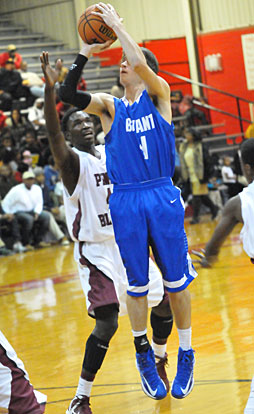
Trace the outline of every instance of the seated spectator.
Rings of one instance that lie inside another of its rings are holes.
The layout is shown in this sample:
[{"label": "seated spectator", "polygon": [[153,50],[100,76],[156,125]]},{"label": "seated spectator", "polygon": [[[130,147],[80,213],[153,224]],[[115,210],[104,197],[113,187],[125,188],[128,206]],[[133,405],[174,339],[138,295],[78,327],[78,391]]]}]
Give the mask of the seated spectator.
[{"label": "seated spectator", "polygon": [[20,69],[20,73],[22,78],[22,85],[30,90],[31,94],[35,97],[43,97],[44,93],[45,85],[42,79],[34,72],[27,71],[27,63],[26,61],[22,61]]},{"label": "seated spectator", "polygon": [[17,165],[17,169],[14,173],[14,177],[17,182],[18,183],[22,183],[22,176],[24,172],[28,171],[28,167],[29,168],[27,164],[20,160],[19,161]]},{"label": "seated spectator", "polygon": [[23,163],[27,164],[28,168],[28,171],[33,171],[33,158],[31,152],[28,150],[24,150],[21,154],[21,161],[23,161]]},{"label": "seated spectator", "polygon": [[58,206],[58,202],[54,192],[56,183],[59,179],[59,173],[56,168],[53,156],[51,155],[48,160],[48,165],[44,166],[45,183],[50,192],[50,196],[55,207]]},{"label": "seated spectator", "polygon": [[9,44],[7,48],[7,51],[1,54],[0,55],[0,65],[1,67],[5,67],[6,61],[9,61],[7,60],[11,59],[14,61],[15,67],[16,69],[20,69],[21,64],[22,60],[22,56],[18,53],[17,54],[17,49],[15,45],[13,44]]},{"label": "seated spectator", "polygon": [[[28,250],[22,245],[21,241],[21,237],[20,228],[17,218],[14,214],[5,213],[2,208],[1,203],[0,205],[0,235],[1,237],[4,241],[7,247],[11,250],[16,253],[22,253]],[[5,239],[6,236],[6,241]]]},{"label": "seated spectator", "polygon": [[14,172],[17,168],[17,152],[15,148],[14,140],[10,129],[6,128],[2,133],[0,139],[0,162],[1,160],[3,164],[9,165],[12,169]]},{"label": "seated spectator", "polygon": [[58,72],[59,73],[57,82],[60,84],[63,83],[66,77],[69,70],[64,66],[63,65],[63,59],[59,58],[55,60],[55,65],[58,62],[57,68]]},{"label": "seated spectator", "polygon": [[181,116],[181,114],[179,110],[179,105],[183,98],[183,95],[181,90],[174,90],[176,91],[171,91],[171,101],[172,115],[173,117],[177,117]]},{"label": "seated spectator", "polygon": [[210,178],[208,184],[207,184],[209,192],[209,196],[212,201],[218,208],[219,209],[218,212],[221,212],[223,208],[223,206],[221,194],[220,189],[221,184],[221,180],[214,176]]},{"label": "seated spectator", "polygon": [[38,133],[46,134],[45,120],[44,113],[44,99],[42,98],[37,98],[34,103],[34,104],[30,109],[29,107],[28,115],[28,119],[32,124],[38,135]]},{"label": "seated spectator", "polygon": [[22,85],[22,79],[20,74],[15,68],[14,62],[11,58],[5,62],[5,67],[0,69],[0,107],[3,111],[7,111],[11,110],[13,100],[17,100],[21,97],[25,95]]},{"label": "seated spectator", "polygon": [[2,206],[4,213],[15,215],[19,223],[22,227],[22,243],[27,249],[31,250],[33,244],[35,247],[44,247],[48,245],[42,241],[44,236],[48,230],[49,226],[49,214],[43,210],[43,196],[41,188],[35,184],[35,175],[31,171],[26,171],[22,176],[23,181],[24,182],[13,187],[7,194],[2,202]]},{"label": "seated spectator", "polygon": [[29,127],[31,128],[31,125],[25,116],[23,116],[18,108],[13,108],[10,115],[7,119],[6,122],[7,126],[11,128],[15,143],[19,145],[23,136],[25,136],[26,132]]},{"label": "seated spectator", "polygon": [[59,226],[57,221],[61,222],[67,229],[66,222],[64,206],[62,206],[63,208],[58,207],[54,207],[52,200],[50,196],[50,192],[45,182],[45,177],[44,173],[43,168],[37,166],[34,170],[35,177],[37,185],[42,189],[43,197],[43,209],[49,212],[50,216],[49,227],[49,231],[56,241],[58,243],[62,245],[68,245],[69,241]]},{"label": "seated spectator", "polygon": [[10,166],[6,165],[2,165],[1,167],[0,165],[0,199],[3,199],[5,196],[13,186],[17,185],[18,183],[15,179],[13,175],[13,172]]},{"label": "seated spectator", "polygon": [[[29,150],[32,155],[33,161],[33,164],[37,164],[40,156],[41,149],[40,145],[37,140],[36,135],[36,133],[34,129],[28,129],[25,135],[21,141],[20,149],[20,153],[22,153],[27,150],[28,152]],[[37,160],[33,158],[36,154],[37,156]]]},{"label": "seated spectator", "polygon": [[243,190],[244,186],[240,183],[238,182],[237,177],[231,166],[231,161],[230,157],[226,156],[223,159],[223,164],[224,164],[221,171],[223,184],[227,187],[228,198],[234,197],[236,195],[241,191]]},{"label": "seated spectator", "polygon": [[180,103],[178,107],[180,114],[185,116],[186,120],[185,119],[185,124],[189,127],[201,125],[206,125],[209,123],[208,122],[205,115],[203,111],[199,110],[194,106],[193,101],[193,97],[190,95],[185,95]]},{"label": "seated spectator", "polygon": [[13,252],[9,249],[6,246],[4,242],[1,238],[0,236],[0,256],[7,256],[12,255],[15,253]]}]

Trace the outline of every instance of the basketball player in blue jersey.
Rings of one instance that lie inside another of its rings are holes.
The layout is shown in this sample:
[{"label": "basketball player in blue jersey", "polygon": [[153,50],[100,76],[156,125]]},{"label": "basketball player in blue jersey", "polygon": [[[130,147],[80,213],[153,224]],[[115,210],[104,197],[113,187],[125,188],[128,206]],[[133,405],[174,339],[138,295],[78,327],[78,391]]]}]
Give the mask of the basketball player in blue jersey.
[{"label": "basketball player in blue jersey", "polygon": [[[105,136],[108,175],[114,186],[114,191],[110,199],[110,208],[116,239],[128,275],[127,306],[135,342],[137,366],[140,373],[142,386],[145,393],[156,400],[166,397],[166,390],[164,384],[158,376],[155,365],[154,354],[147,338],[147,317],[148,269],[149,247],[151,247],[156,261],[162,273],[165,286],[168,292],[179,335],[179,345],[177,373],[172,385],[171,394],[176,398],[184,398],[191,392],[193,385],[194,352],[191,346],[191,300],[187,287],[196,276],[188,251],[188,246],[184,228],[184,209],[179,189],[173,186],[171,178],[174,172],[175,144],[170,103],[170,89],[166,81],[157,75],[158,63],[155,57],[149,50],[139,47],[126,31],[119,16],[110,4],[98,3],[99,12],[94,12],[102,17],[107,25],[115,31],[123,49],[123,57],[120,69],[120,81],[125,89],[125,95],[121,100],[104,93],[81,93],[76,90],[77,82],[88,59],[94,52],[98,52],[98,45],[84,44],[60,89],[59,95],[61,99],[100,117]],[[106,42],[101,49],[111,45]]]}]

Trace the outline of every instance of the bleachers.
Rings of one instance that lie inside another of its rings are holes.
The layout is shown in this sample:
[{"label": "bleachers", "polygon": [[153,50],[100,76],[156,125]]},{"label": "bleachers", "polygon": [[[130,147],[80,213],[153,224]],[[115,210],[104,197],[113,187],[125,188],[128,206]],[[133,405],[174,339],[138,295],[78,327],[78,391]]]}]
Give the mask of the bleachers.
[{"label": "bleachers", "polygon": [[[69,67],[73,62],[78,52],[76,49],[69,49],[63,42],[50,39],[42,33],[32,33],[27,30],[27,28],[21,25],[14,25],[9,18],[4,16],[0,18],[0,54],[7,50],[8,44],[16,44],[18,52],[28,64],[28,71],[35,72],[40,76],[42,74],[41,70],[41,66],[39,58],[40,53],[44,50],[49,51],[51,64],[54,64],[56,58],[62,58],[64,62],[64,66]],[[101,67],[101,59],[97,57],[93,57],[88,60],[83,76],[87,84],[87,90],[93,92],[109,92],[114,83],[115,85],[119,70],[117,66],[108,68],[108,67]]]}]

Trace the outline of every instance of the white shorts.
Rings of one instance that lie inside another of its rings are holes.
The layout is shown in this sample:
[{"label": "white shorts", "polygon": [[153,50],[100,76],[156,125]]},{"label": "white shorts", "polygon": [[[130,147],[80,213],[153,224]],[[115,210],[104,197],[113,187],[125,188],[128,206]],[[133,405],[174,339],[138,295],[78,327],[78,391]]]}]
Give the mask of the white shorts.
[{"label": "white shorts", "polygon": [[16,352],[0,330],[0,413],[10,411],[15,414],[24,414],[28,412],[32,412],[35,414],[41,414],[44,412],[47,396],[33,389],[32,385],[30,384],[28,374],[25,369],[23,362],[18,358]]},{"label": "white shorts", "polygon": [[[120,315],[127,314],[126,302],[128,282],[125,269],[122,261],[118,247],[113,238],[106,241],[98,243],[75,243],[74,248],[74,257],[78,265],[80,280],[86,299],[87,308],[90,315],[94,315],[93,310],[97,307],[113,303],[118,303]],[[149,258],[149,280],[148,307],[155,307],[163,300],[164,292],[163,282],[161,274],[154,262]]]}]

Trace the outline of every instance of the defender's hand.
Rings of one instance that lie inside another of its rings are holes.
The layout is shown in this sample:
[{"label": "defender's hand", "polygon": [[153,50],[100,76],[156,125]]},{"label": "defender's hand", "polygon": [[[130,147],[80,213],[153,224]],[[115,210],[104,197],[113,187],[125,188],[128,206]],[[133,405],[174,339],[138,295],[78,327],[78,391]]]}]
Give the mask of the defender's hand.
[{"label": "defender's hand", "polygon": [[204,249],[201,249],[201,251],[191,250],[191,254],[193,254],[199,258],[199,260],[192,260],[193,263],[197,263],[201,265],[202,267],[206,268],[210,268],[212,267],[212,263],[216,260],[216,257],[215,256],[209,257],[206,256],[205,251]]},{"label": "defender's hand", "polygon": [[54,69],[50,66],[49,61],[49,57],[48,52],[43,51],[42,54],[41,56],[40,54],[41,67],[44,74],[46,86],[53,88],[58,79],[59,74],[58,63],[57,61],[56,65],[56,69]]}]

